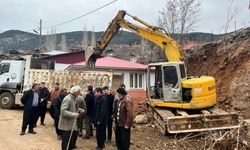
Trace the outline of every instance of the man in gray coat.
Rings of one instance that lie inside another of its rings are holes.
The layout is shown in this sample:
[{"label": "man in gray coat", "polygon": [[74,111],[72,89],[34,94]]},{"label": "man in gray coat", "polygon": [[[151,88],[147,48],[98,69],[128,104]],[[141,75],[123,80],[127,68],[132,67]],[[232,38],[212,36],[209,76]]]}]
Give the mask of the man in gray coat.
[{"label": "man in gray coat", "polygon": [[[76,99],[80,94],[80,90],[82,89],[78,86],[74,86],[70,89],[70,93],[63,99],[61,106],[61,110],[58,127],[61,131],[62,129],[62,142],[61,147],[62,145],[62,150],[71,150],[75,148],[76,147],[75,145],[77,138],[78,134],[77,129],[77,125],[76,120],[81,113],[84,113],[84,110],[77,107]],[[73,131],[72,133],[71,135],[71,131]]]}]

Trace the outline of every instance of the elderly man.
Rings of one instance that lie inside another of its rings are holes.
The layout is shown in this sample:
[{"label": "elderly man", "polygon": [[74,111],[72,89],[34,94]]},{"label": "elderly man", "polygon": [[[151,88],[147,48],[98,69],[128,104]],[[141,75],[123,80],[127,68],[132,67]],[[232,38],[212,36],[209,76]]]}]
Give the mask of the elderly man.
[{"label": "elderly man", "polygon": [[76,99],[80,94],[80,90],[82,89],[78,86],[74,86],[70,89],[70,93],[63,99],[61,106],[61,113],[60,115],[58,127],[62,132],[61,131],[62,142],[61,147],[62,145],[62,150],[71,150],[75,148],[76,147],[75,145],[77,138],[78,135],[76,119],[77,119],[80,113],[84,113],[84,111],[83,109],[79,109],[76,103]]},{"label": "elderly man", "polygon": [[115,102],[114,107],[114,116],[115,120],[116,128],[115,132],[116,144],[119,150],[129,150],[130,144],[130,137],[131,127],[133,123],[133,106],[129,96],[128,98],[127,93],[124,88],[119,88],[118,87],[117,92],[118,101]]}]

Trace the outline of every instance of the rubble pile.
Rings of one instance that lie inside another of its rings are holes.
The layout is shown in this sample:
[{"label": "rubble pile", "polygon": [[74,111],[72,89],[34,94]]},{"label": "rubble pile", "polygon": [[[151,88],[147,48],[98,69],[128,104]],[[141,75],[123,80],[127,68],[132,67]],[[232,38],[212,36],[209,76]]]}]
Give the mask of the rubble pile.
[{"label": "rubble pile", "polygon": [[224,38],[212,43],[208,43],[199,49],[196,50],[188,60],[188,65],[189,75],[207,75],[215,77],[217,86],[217,93],[218,101],[219,105],[225,109],[235,109],[241,112],[242,115],[247,118],[250,118],[250,110],[246,110],[250,105],[250,26],[249,28],[243,29],[236,32],[228,35],[224,37]]}]

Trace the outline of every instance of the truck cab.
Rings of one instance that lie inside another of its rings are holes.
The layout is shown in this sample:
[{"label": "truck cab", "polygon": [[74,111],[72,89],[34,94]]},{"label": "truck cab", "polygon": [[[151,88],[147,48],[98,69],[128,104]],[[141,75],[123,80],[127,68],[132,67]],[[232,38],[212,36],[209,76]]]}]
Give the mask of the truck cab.
[{"label": "truck cab", "polygon": [[0,64],[0,106],[3,108],[12,108],[15,103],[15,94],[22,91],[22,86],[24,74],[25,62],[24,60],[3,60]]},{"label": "truck cab", "polygon": [[22,83],[23,78],[24,68],[25,62],[22,60],[17,61],[13,60],[5,60],[0,63],[0,87],[4,85],[4,84],[13,83]]},{"label": "truck cab", "polygon": [[29,89],[30,87],[31,86],[27,86],[27,81],[29,81],[30,80],[28,74],[29,71],[34,70],[54,70],[55,62],[53,62],[45,60],[33,58],[32,57],[31,55],[26,55],[28,56],[24,56],[21,60],[5,60],[1,61],[0,66],[0,107],[3,108],[7,109],[11,108],[16,104],[20,105],[21,104],[20,100],[23,94],[23,91]]}]

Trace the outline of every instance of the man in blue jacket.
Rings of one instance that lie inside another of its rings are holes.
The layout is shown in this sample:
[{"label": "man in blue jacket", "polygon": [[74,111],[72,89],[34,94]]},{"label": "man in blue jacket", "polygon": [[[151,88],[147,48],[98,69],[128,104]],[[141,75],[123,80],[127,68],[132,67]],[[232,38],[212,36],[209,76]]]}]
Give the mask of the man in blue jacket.
[{"label": "man in blue jacket", "polygon": [[38,105],[40,101],[39,94],[38,95],[39,85],[37,84],[33,84],[31,89],[27,91],[25,91],[23,97],[22,96],[21,101],[24,106],[23,120],[22,127],[20,135],[24,135],[27,127],[29,124],[29,129],[28,133],[35,134],[37,133],[33,130],[36,117],[38,109]]}]

